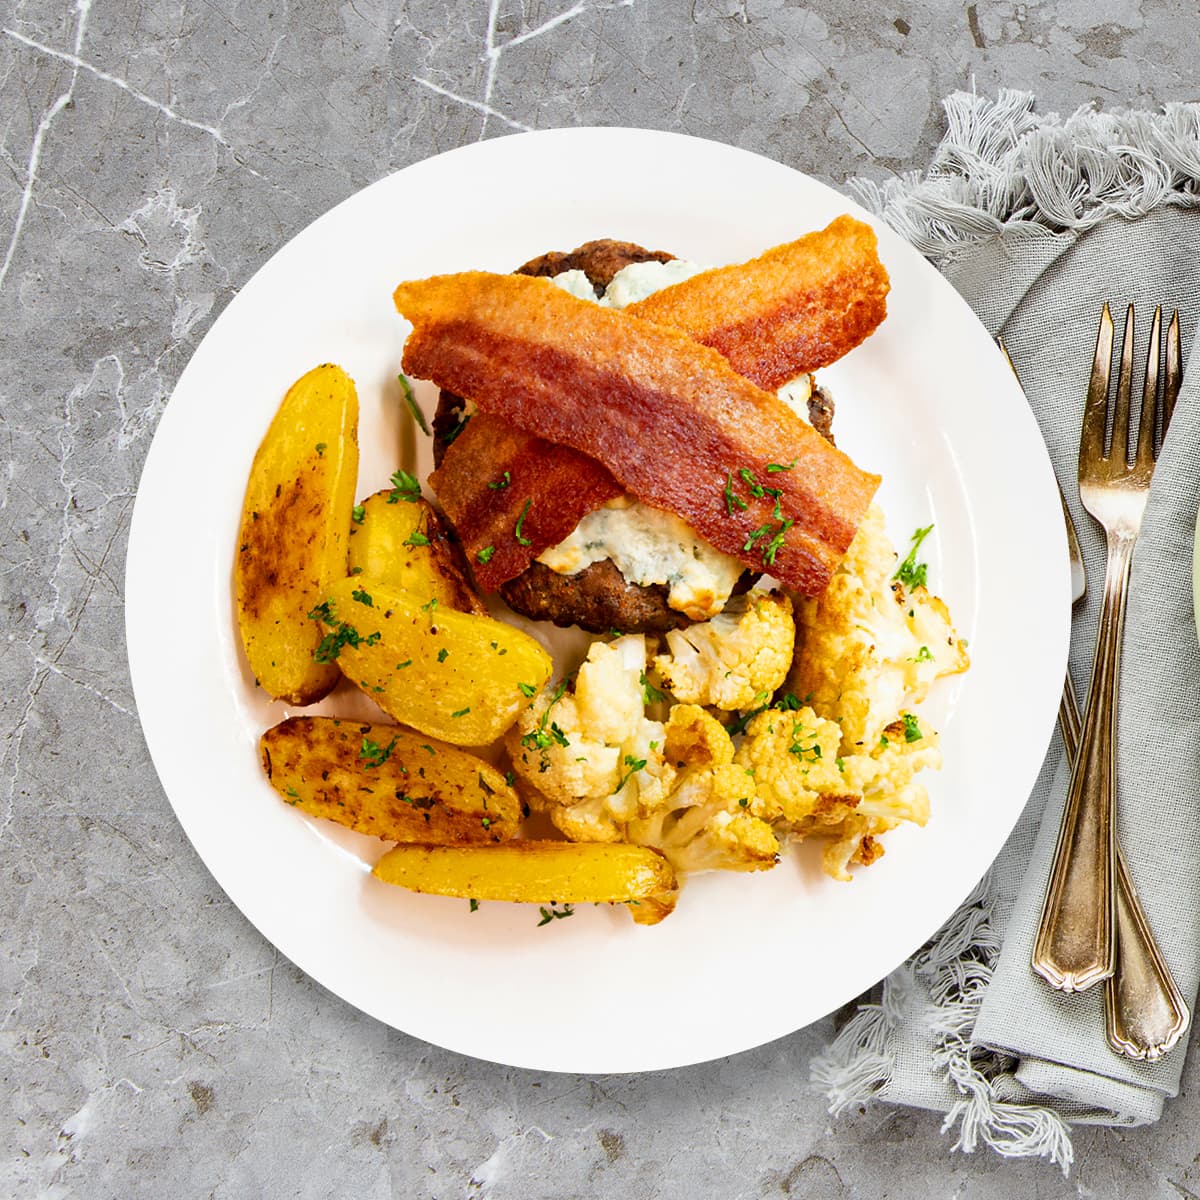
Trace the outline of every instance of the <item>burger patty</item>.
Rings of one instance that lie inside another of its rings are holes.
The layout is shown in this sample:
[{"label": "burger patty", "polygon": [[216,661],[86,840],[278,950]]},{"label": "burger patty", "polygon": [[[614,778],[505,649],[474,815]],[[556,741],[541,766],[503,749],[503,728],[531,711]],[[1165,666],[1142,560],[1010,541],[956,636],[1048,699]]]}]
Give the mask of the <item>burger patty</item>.
[{"label": "burger patty", "polygon": [[571,575],[563,575],[536,561],[519,575],[501,586],[500,594],[513,610],[536,620],[548,621],[562,627],[576,626],[593,633],[621,632],[662,633],[691,624],[688,618],[668,605],[669,588],[665,584],[637,585],[628,583],[614,562],[606,557]]},{"label": "burger patty", "polygon": [[517,269],[514,273],[543,277],[551,277],[573,270],[581,270],[593,285],[596,295],[600,297],[616,275],[627,266],[648,261],[664,262],[671,261],[676,256],[662,251],[651,251],[633,243],[604,239],[587,242],[569,253],[553,251],[533,259]]},{"label": "burger patty", "polygon": [[[513,610],[533,619],[547,621],[562,627],[576,626],[593,633],[662,633],[691,624],[690,619],[668,605],[669,588],[664,584],[638,585],[627,582],[614,562],[606,558],[572,575],[561,575],[538,561],[501,587],[500,594]],[[515,273],[549,278],[573,269],[584,272],[599,298],[619,271],[632,264],[650,261],[667,262],[676,257],[663,251],[651,251],[632,243],[600,238],[568,252],[549,252],[525,263]],[[442,389],[433,424],[433,450],[435,465],[440,465],[447,446],[452,442],[469,414],[466,400]],[[833,444],[831,426],[834,410],[833,401],[815,385],[808,402],[810,424]],[[747,589],[753,576],[746,571],[734,590],[739,592]]]}]

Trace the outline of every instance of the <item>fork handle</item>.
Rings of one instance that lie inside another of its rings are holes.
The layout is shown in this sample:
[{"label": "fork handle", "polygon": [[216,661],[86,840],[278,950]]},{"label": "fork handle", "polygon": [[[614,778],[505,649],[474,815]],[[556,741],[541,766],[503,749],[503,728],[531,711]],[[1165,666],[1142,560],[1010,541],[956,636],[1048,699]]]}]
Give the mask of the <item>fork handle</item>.
[{"label": "fork handle", "polygon": [[[1106,1039],[1112,1051],[1140,1061],[1157,1061],[1177,1044],[1190,1023],[1189,1009],[1155,939],[1125,861],[1118,836],[1116,850],[1116,962],[1114,975],[1105,982]],[[1067,673],[1060,709],[1060,731],[1069,763],[1077,756],[1082,721],[1071,679]]]},{"label": "fork handle", "polygon": [[1054,988],[1068,992],[1082,991],[1113,975],[1115,964],[1115,831],[1113,813],[1116,761],[1115,718],[1125,609],[1135,538],[1110,533],[1104,595],[1091,682],[1078,755],[1073,766],[1069,791],[1030,965]]}]

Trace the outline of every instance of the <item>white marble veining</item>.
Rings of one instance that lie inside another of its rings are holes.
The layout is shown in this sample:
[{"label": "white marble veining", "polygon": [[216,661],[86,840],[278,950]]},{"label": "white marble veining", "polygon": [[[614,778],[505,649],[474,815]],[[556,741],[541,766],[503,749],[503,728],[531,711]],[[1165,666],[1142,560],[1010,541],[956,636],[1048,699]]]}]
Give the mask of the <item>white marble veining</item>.
[{"label": "white marble veining", "polygon": [[[283,0],[269,4],[232,0],[10,0],[0,15],[0,395],[0,606],[5,618],[0,673],[0,1195],[56,1197],[607,1197],[1183,1197],[1200,1197],[1197,1060],[1188,1063],[1182,1096],[1154,1129],[1078,1132],[1072,1178],[1041,1164],[950,1153],[934,1115],[879,1109],[831,1122],[807,1081],[809,1059],[828,1034],[832,1020],[731,1060],[640,1078],[543,1076],[464,1059],[384,1028],[323,991],[266,944],[218,890],[176,825],[142,743],[124,659],[122,577],[127,528],[141,465],[174,381],[214,318],[272,250],[333,204],[389,171],[469,141],[558,124],[627,124],[679,130],[742,144],[836,183],[856,173],[880,177],[923,165],[941,133],[938,97],[960,86],[1032,88],[1046,110],[1090,103],[1149,105],[1192,96],[1200,30],[1187,6],[1132,0],[1056,4],[911,0],[888,7],[837,0],[802,5],[786,0]],[[188,498],[203,502],[203,463]]]}]

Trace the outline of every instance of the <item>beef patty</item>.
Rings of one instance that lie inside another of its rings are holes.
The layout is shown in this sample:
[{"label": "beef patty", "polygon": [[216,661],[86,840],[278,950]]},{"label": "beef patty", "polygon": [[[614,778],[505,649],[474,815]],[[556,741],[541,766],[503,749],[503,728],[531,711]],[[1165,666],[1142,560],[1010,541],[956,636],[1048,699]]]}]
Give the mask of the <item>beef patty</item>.
[{"label": "beef patty", "polygon": [[[668,604],[669,589],[665,584],[639,585],[628,583],[614,562],[607,558],[571,575],[562,575],[536,561],[499,590],[511,609],[535,620],[548,621],[562,627],[576,626],[593,633],[661,633],[693,623]],[[676,257],[666,252],[648,250],[633,243],[604,239],[586,243],[569,252],[553,251],[528,261],[513,273],[551,277],[573,269],[584,272],[599,298],[618,272],[629,265],[649,261],[666,262]],[[469,412],[469,402],[443,389],[433,423],[433,450],[435,465],[440,465],[446,448],[457,434]],[[815,385],[808,404],[810,424],[832,444],[833,401]],[[746,591],[754,576],[746,571],[734,591]]]}]

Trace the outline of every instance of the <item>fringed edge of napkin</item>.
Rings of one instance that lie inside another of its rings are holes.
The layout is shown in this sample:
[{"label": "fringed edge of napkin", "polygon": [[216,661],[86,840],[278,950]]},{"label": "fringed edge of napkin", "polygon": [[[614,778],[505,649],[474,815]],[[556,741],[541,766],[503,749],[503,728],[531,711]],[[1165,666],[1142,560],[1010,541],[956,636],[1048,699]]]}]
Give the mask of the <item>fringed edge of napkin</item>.
[{"label": "fringed edge of napkin", "polygon": [[[1032,94],[1005,89],[994,100],[961,91],[943,101],[948,129],[928,169],[883,182],[856,180],[849,185],[860,200],[928,258],[946,268],[959,252],[998,236],[1080,232],[1112,216],[1133,220],[1164,204],[1200,208],[1200,103],[1171,103],[1160,112],[1079,110],[1065,118],[1035,113]],[[959,1128],[954,1148],[972,1152],[981,1141],[1006,1157],[1042,1156],[1069,1171],[1073,1157],[1068,1122],[1052,1108],[1004,1101],[995,1081],[1012,1070],[1014,1060],[971,1044],[971,1034],[998,955],[1000,939],[993,923],[995,896],[986,877],[954,916],[914,959],[884,981],[881,1002],[862,1005],[812,1067],[812,1080],[825,1090],[831,1114],[885,1095],[894,1069],[901,1010],[916,980],[930,992],[926,1026],[933,1048],[934,1064],[960,1096],[946,1112],[943,1131]]]},{"label": "fringed edge of napkin", "polygon": [[1200,207],[1200,103],[1168,103],[1161,112],[1081,109],[1064,119],[1055,114],[1037,115],[1032,94],[1005,89],[993,100],[961,91],[943,101],[948,129],[925,173],[911,172],[881,183],[858,179],[849,185],[859,199],[927,257],[943,263],[959,249],[989,238],[1022,230],[1082,231],[1113,215],[1134,219],[1163,204]]},{"label": "fringed edge of napkin", "polygon": [[952,1149],[973,1152],[981,1141],[1004,1157],[1044,1156],[1068,1173],[1074,1157],[1067,1122],[1051,1108],[1005,1101],[996,1092],[995,1079],[1012,1073],[1014,1059],[971,1044],[971,1035],[1001,947],[992,919],[995,897],[990,876],[985,877],[955,914],[913,959],[884,980],[880,1002],[862,1004],[811,1068],[811,1080],[825,1090],[831,1116],[886,1095],[895,1064],[895,1047],[904,1015],[910,1015],[914,982],[928,994],[925,1015],[933,1069],[942,1071],[961,1097],[946,1112],[941,1131],[959,1130]]}]

